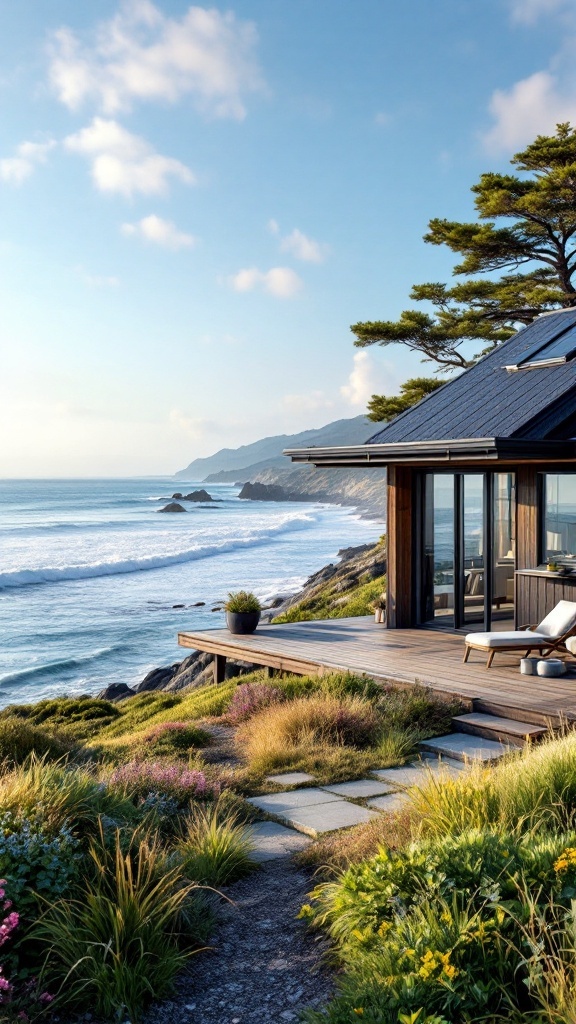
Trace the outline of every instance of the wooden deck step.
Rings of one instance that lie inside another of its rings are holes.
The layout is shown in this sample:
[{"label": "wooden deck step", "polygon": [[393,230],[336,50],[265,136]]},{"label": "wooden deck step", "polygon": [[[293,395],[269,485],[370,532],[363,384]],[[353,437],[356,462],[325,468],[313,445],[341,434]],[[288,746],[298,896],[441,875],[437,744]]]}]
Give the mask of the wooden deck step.
[{"label": "wooden deck step", "polygon": [[545,726],[484,713],[474,712],[454,717],[452,721],[454,728],[466,733],[489,739],[522,747],[526,742],[540,739],[547,735],[549,731]]},{"label": "wooden deck step", "polygon": [[531,724],[543,726],[548,729],[559,729],[563,717],[565,722],[570,722],[573,716],[556,712],[552,710],[543,712],[526,707],[518,706],[497,702],[484,698],[476,698],[472,701],[473,711],[488,715]]},{"label": "wooden deck step", "polygon": [[429,751],[441,756],[446,756],[464,762],[478,763],[487,765],[500,759],[512,749],[510,744],[483,738],[475,737],[468,733],[460,732],[454,732],[447,735],[422,741],[419,745],[422,750]]}]

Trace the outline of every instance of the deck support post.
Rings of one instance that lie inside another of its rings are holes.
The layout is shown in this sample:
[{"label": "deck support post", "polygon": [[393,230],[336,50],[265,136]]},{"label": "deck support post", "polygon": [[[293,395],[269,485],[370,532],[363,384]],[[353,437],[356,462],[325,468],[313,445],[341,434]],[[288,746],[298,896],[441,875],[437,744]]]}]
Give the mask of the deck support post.
[{"label": "deck support post", "polygon": [[226,656],[219,654],[215,654],[213,664],[213,674],[214,684],[219,684],[223,683],[225,679],[226,665],[227,660]]},{"label": "deck support post", "polygon": [[278,673],[278,670],[270,666],[266,666],[265,669],[266,677],[270,679],[270,678],[274,678]]}]

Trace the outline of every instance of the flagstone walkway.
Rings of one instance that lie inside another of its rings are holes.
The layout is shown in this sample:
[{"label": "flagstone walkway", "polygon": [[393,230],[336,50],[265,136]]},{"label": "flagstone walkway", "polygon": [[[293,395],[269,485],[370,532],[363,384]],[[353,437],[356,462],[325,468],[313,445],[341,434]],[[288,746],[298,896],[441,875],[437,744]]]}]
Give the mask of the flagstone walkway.
[{"label": "flagstone walkway", "polygon": [[431,776],[452,777],[459,775],[466,767],[465,762],[428,756],[401,767],[373,771],[364,779],[332,784],[313,786],[314,777],[306,773],[287,773],[270,776],[265,780],[276,785],[291,788],[250,798],[248,803],[274,821],[260,822],[250,827],[250,833],[255,845],[255,856],[259,861],[285,856],[297,849],[289,837],[291,830],[313,838],[329,832],[361,824],[378,817],[379,813],[397,811],[406,804],[408,791],[412,786],[423,785]]}]

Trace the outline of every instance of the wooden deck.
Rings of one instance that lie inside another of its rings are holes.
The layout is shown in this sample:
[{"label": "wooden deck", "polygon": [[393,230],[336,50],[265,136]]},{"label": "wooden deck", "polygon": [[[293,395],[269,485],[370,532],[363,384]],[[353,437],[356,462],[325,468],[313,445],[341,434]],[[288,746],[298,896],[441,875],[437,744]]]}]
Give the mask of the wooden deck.
[{"label": "wooden deck", "polygon": [[257,632],[248,636],[233,635],[226,629],[179,633],[179,645],[216,654],[216,672],[222,680],[226,658],[247,661],[273,669],[301,674],[317,674],[327,670],[346,670],[405,684],[421,683],[445,694],[459,695],[477,711],[488,705],[525,712],[527,722],[561,718],[576,719],[576,662],[574,675],[552,678],[519,675],[519,655],[497,654],[492,669],[486,670],[484,655],[473,651],[467,664],[462,663],[464,647],[462,635],[435,630],[411,629],[389,630],[366,617],[258,626]]}]

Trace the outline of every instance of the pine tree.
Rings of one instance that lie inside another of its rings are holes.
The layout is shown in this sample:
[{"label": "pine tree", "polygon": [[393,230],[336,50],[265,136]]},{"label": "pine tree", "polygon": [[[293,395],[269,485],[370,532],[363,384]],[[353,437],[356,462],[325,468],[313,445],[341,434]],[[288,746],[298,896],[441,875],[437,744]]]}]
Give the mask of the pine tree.
[{"label": "pine tree", "polygon": [[[575,276],[576,266],[576,129],[563,122],[552,136],[540,136],[510,161],[520,174],[485,173],[473,188],[478,222],[462,223],[438,218],[431,220],[424,241],[433,245],[446,245],[461,258],[452,272],[463,279],[452,286],[440,283],[415,284],[409,298],[432,305],[433,313],[412,309],[402,312],[398,320],[357,323],[351,327],[359,347],[400,343],[421,354],[424,361],[436,363],[438,370],[464,370],[545,310],[576,306]],[[397,414],[392,403],[406,401],[401,397],[372,396],[369,415],[372,420]],[[415,378],[404,386],[415,401],[437,385],[436,378]],[[469,342],[480,342],[482,346],[471,355]]]}]

